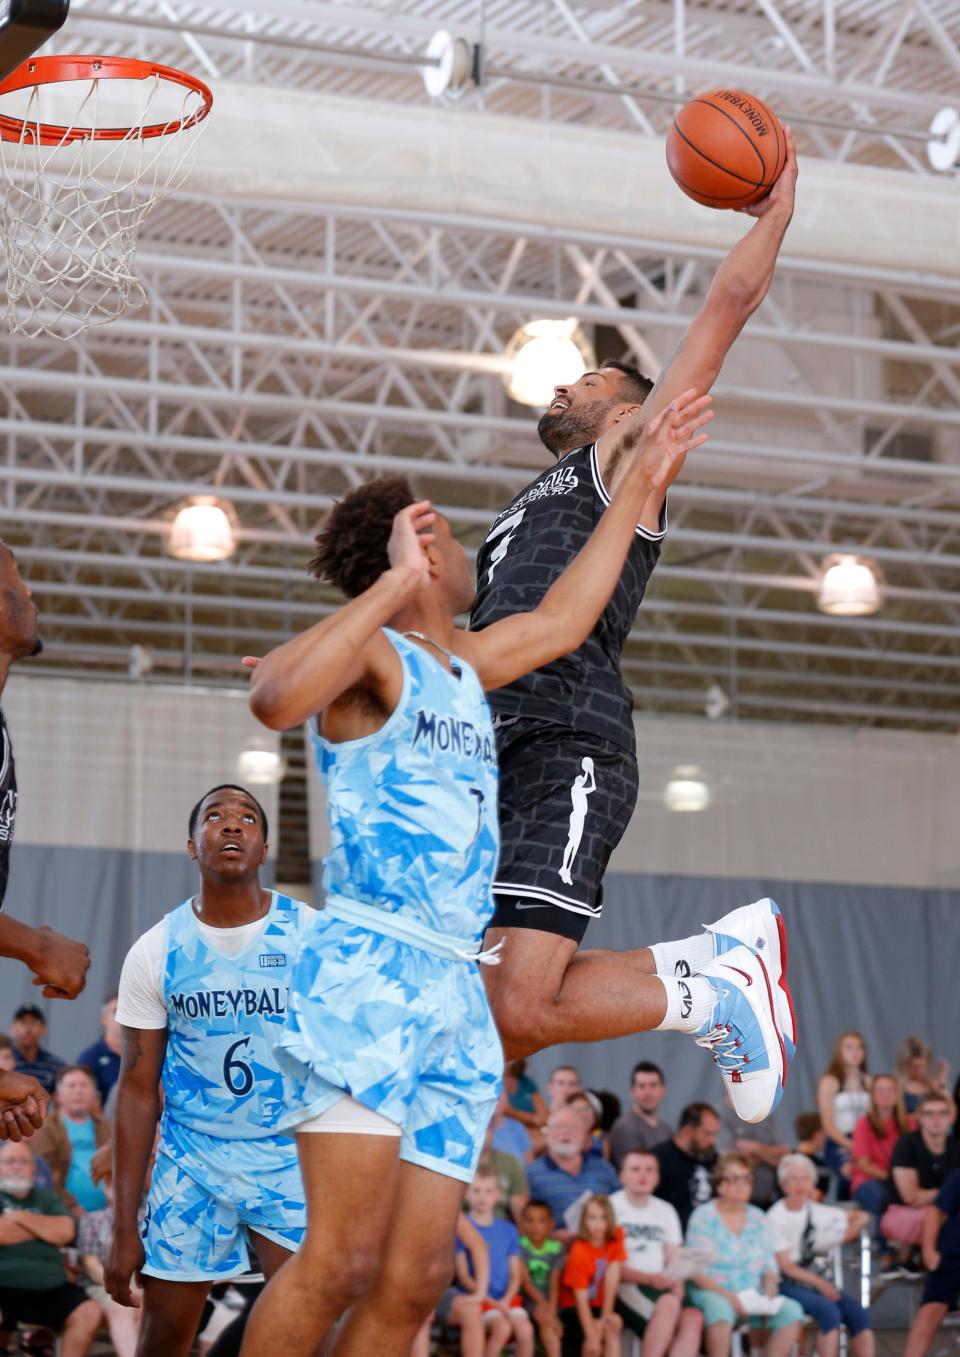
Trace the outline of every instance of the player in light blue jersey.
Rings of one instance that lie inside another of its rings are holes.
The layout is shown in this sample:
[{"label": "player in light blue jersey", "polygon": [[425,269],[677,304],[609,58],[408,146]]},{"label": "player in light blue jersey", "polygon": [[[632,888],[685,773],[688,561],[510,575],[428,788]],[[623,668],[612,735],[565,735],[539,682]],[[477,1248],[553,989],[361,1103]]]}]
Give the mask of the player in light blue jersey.
[{"label": "player in light blue jersey", "polygon": [[446,521],[397,477],[362,486],[339,503],[320,538],[313,573],[338,585],[353,600],[332,616],[255,664],[250,705],[267,726],[284,729],[308,720],[330,807],[332,846],[325,865],[326,904],[306,934],[291,986],[290,1013],[279,1053],[302,1080],[301,1093],[288,1118],[297,1135],[308,1205],[308,1237],[261,1294],[247,1329],[243,1357],[305,1357],[334,1320],[350,1307],[336,1334],[336,1357],[403,1357],[450,1276],[455,1227],[466,1183],[471,1180],[502,1082],[502,1052],[476,962],[497,962],[479,949],[492,909],[491,887],[498,849],[496,769],[492,723],[483,693],[578,647],[610,598],[651,486],[675,475],[687,452],[704,440],[707,401],[690,392],[642,435],[624,437],[629,466],[592,539],[532,612],[504,619],[475,634],[457,631],[454,618],[469,607],[475,589],[472,568]]},{"label": "player in light blue jersey", "polygon": [[[210,1285],[250,1271],[250,1242],[265,1273],[270,1276],[302,1241],[306,1222],[304,1196],[294,1141],[278,1131],[292,1093],[273,1052],[287,1015],[289,982],[300,939],[314,911],[302,903],[260,887],[259,870],[266,858],[267,822],[262,806],[243,788],[222,785],[207,793],[190,814],[188,854],[198,862],[200,894],[182,903],[135,943],[122,966],[117,1012],[124,1042],[114,1125],[114,1237],[105,1270],[107,1290],[120,1304],[138,1304],[130,1282],[135,1275],[144,1291],[137,1357],[181,1357],[192,1345]],[[162,1121],[142,1231],[136,1223],[161,1109],[160,1086],[163,1090]]]}]

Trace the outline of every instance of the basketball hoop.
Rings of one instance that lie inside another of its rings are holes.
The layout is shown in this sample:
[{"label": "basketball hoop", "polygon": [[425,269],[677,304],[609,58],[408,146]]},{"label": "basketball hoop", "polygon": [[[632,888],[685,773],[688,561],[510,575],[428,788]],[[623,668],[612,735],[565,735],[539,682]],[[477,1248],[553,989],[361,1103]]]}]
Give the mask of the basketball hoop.
[{"label": "basketball hoop", "polygon": [[[7,312],[11,333],[71,339],[89,327],[106,324],[146,300],[143,288],[131,270],[140,227],[155,204],[183,183],[191,156],[213,102],[211,91],[199,79],[178,70],[142,60],[91,56],[49,56],[29,59],[0,84],[0,165],[5,183],[0,212],[0,230],[7,262]],[[136,103],[136,118],[128,117]]]}]

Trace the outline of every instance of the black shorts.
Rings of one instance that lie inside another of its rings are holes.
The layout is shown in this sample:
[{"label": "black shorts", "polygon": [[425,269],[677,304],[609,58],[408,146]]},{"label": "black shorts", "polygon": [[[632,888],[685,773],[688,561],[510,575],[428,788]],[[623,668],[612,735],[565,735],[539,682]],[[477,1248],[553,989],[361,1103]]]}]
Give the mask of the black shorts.
[{"label": "black shorts", "polygon": [[940,1264],[935,1271],[928,1275],[921,1304],[933,1303],[946,1305],[950,1309],[956,1308],[960,1296],[960,1255],[942,1255]]},{"label": "black shorts", "polygon": [[19,1322],[51,1329],[59,1333],[72,1313],[81,1305],[91,1299],[81,1287],[69,1282],[52,1288],[40,1290],[0,1287],[0,1328],[13,1330]]},{"label": "black shorts", "polygon": [[630,822],[637,801],[638,775],[635,753],[599,737],[542,721],[500,718],[496,723],[500,777],[499,794],[500,859],[493,887],[496,909],[491,924],[498,927],[524,927],[556,933],[580,942],[591,918],[599,917],[602,907],[602,879],[611,854]]}]

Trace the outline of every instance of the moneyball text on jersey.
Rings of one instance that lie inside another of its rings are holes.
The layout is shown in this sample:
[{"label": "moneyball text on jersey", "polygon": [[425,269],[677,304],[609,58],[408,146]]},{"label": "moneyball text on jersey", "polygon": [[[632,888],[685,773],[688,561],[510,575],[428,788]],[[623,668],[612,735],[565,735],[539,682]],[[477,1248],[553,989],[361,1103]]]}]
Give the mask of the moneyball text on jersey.
[{"label": "moneyball text on jersey", "polygon": [[[477,557],[477,597],[469,625],[476,631],[513,614],[532,611],[587,542],[611,499],[600,474],[595,444],[572,451],[520,493],[494,522]],[[620,675],[621,654],[660,552],[666,529],[666,508],[657,533],[638,527],[616,589],[590,636],[579,649],[487,695],[496,714],[545,719],[595,734],[628,748],[633,748],[632,699]]]}]

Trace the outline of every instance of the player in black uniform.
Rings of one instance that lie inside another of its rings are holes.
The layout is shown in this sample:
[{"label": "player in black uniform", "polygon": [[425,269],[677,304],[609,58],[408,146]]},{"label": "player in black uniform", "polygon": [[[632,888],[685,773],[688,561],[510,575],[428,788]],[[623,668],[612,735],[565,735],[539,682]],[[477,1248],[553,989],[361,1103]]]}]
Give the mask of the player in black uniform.
[{"label": "player in black uniform", "polygon": [[[89,959],[87,948],[45,927],[31,928],[2,912],[7,882],[17,799],[17,788],[13,749],[2,711],[0,711],[0,955],[24,961],[44,987],[44,997],[74,997],[82,990]],[[37,610],[11,549],[0,541],[0,694],[5,686],[11,665],[19,659],[38,654],[42,646],[39,636]],[[16,1073],[0,1072],[0,1139],[20,1139],[42,1124],[48,1095],[35,1078]]]},{"label": "player in black uniform", "polygon": [[[489,695],[499,733],[501,855],[494,889],[498,905],[484,945],[507,939],[500,966],[484,977],[509,1059],[561,1042],[600,1039],[678,1023],[679,1013],[651,1014],[647,986],[637,984],[637,974],[694,977],[732,947],[747,944],[764,958],[783,1047],[784,1077],[796,1035],[786,980],[786,936],[781,916],[771,900],[744,907],[690,940],[625,953],[576,951],[590,918],[601,913],[601,875],[634,810],[638,783],[631,698],[618,672],[622,649],[657,559],[667,527],[665,482],[648,500],[617,589],[590,638],[575,653]],[[769,194],[747,211],[759,220],[720,265],[704,304],[655,385],[626,365],[608,364],[567,386],[559,386],[537,432],[559,463],[539,477],[497,517],[478,556],[478,594],[470,624],[477,629],[533,606],[586,540],[616,487],[630,430],[641,426],[683,389],[710,390],[735,339],[770,287],[778,253],[793,211],[797,164],[789,128],[784,171]],[[710,1040],[735,1107],[741,1095],[738,1061]]]}]

